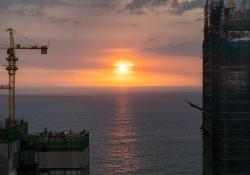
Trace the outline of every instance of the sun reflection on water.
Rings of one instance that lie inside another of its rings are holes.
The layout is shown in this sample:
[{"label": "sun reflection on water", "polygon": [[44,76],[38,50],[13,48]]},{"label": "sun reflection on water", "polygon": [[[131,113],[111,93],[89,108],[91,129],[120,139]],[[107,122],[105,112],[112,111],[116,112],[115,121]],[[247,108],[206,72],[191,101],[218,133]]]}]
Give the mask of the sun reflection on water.
[{"label": "sun reflection on water", "polygon": [[115,109],[113,117],[112,115],[113,127],[110,131],[109,136],[110,142],[109,140],[110,145],[108,146],[108,150],[105,151],[105,159],[108,161],[105,165],[105,172],[113,172],[113,174],[128,174],[136,172],[139,166],[140,162],[138,158],[138,150],[136,145],[137,141],[136,130],[134,124],[134,119],[132,114],[131,116],[131,108],[128,97],[126,93],[121,93],[123,94],[118,95],[116,99],[116,104]]}]

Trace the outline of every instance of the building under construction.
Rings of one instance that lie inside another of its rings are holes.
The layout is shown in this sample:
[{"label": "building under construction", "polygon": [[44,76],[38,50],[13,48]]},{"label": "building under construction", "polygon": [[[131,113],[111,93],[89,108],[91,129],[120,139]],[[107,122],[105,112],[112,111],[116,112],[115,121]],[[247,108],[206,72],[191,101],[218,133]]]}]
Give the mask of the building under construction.
[{"label": "building under construction", "polygon": [[204,39],[203,46],[203,124],[201,129],[203,130],[203,175],[250,175],[250,0],[234,1],[236,0],[206,0],[205,11]]},{"label": "building under construction", "polygon": [[6,49],[8,55],[7,59],[8,63],[6,69],[9,75],[9,84],[0,86],[1,89],[7,89],[9,92],[8,108],[8,117],[5,122],[5,126],[0,127],[0,175],[89,175],[89,133],[84,130],[80,131],[72,131],[72,130],[60,132],[49,132],[46,128],[43,132],[35,134],[30,134],[28,131],[28,122],[22,120],[18,121],[15,117],[15,75],[17,68],[16,63],[18,59],[17,58],[15,52],[18,49],[40,49],[42,54],[46,54],[48,46],[28,45],[15,44],[13,34],[14,36],[14,31],[12,29],[8,29],[10,40],[10,44],[0,46],[1,49]]}]

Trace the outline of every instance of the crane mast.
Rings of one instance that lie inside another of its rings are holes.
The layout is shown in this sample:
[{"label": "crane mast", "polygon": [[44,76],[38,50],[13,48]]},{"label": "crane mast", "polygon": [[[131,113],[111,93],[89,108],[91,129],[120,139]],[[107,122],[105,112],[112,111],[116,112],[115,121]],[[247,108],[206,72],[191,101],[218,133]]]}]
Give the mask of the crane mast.
[{"label": "crane mast", "polygon": [[8,125],[12,125],[15,121],[15,76],[17,68],[16,63],[18,60],[18,59],[15,54],[15,50],[14,48],[15,44],[14,43],[13,31],[11,28],[6,30],[9,32],[10,38],[9,49],[7,50],[7,54],[9,55],[6,59],[8,62],[8,66],[7,64],[6,70],[8,71],[9,77],[9,91],[8,108]]},{"label": "crane mast", "polygon": [[0,49],[7,49],[7,52],[8,56],[6,59],[8,62],[8,66],[7,64],[6,69],[8,72],[9,77],[9,81],[8,85],[0,85],[0,89],[8,89],[8,118],[6,122],[7,126],[12,126],[15,122],[15,76],[16,72],[18,69],[17,64],[18,58],[16,57],[15,50],[18,49],[39,49],[41,50],[41,54],[47,54],[47,50],[48,48],[47,46],[27,45],[23,46],[19,44],[15,44],[14,39],[14,30],[11,28],[10,28],[6,30],[9,34],[9,46],[0,46]]}]

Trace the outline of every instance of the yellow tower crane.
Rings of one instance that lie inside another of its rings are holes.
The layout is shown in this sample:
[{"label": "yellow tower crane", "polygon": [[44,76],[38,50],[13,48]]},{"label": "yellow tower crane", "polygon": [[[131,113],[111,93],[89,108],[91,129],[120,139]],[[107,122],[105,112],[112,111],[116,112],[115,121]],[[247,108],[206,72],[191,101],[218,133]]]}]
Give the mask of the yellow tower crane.
[{"label": "yellow tower crane", "polygon": [[18,60],[17,56],[16,58],[15,50],[21,49],[23,50],[27,49],[32,50],[36,49],[41,50],[41,54],[47,54],[48,45],[39,46],[34,44],[35,45],[27,45],[15,44],[14,39],[14,30],[11,28],[10,28],[6,30],[9,34],[9,45],[0,45],[0,49],[6,49],[7,51],[8,57],[5,59],[8,61],[8,65],[6,67],[7,72],[8,70],[9,80],[9,84],[7,85],[0,85],[0,89],[8,89],[9,93],[8,100],[8,120],[6,121],[7,126],[12,126],[15,122],[15,78],[16,70],[18,70],[16,63]]}]

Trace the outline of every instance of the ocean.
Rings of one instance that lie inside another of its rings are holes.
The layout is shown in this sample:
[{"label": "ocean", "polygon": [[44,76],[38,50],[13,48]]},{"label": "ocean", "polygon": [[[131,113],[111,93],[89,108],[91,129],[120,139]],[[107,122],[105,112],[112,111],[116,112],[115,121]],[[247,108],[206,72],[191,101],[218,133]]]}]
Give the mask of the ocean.
[{"label": "ocean", "polygon": [[[118,88],[118,90],[106,92],[97,91],[90,93],[72,94],[39,94],[17,95],[16,110],[16,114],[17,118],[22,118],[29,121],[30,132],[38,132],[46,128],[50,131],[76,129],[87,129],[90,133],[90,175],[198,175],[202,174],[202,141],[200,129],[201,123],[201,113],[195,109],[191,108],[185,101],[191,101],[196,104],[201,105],[201,91],[199,88],[193,89],[188,89],[182,88],[178,89],[170,88],[139,90],[141,89]],[[7,115],[7,96],[3,95],[0,98],[0,114],[2,122]]]}]

